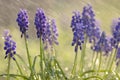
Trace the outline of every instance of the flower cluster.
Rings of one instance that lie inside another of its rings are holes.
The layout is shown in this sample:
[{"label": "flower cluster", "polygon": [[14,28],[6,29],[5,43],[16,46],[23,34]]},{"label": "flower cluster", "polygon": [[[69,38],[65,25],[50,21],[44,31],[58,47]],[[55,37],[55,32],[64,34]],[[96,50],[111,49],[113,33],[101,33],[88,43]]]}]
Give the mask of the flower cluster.
[{"label": "flower cluster", "polygon": [[97,26],[97,22],[94,17],[95,17],[94,11],[92,10],[92,6],[90,6],[89,4],[83,8],[82,17],[82,22],[84,27],[84,31],[89,39],[89,42],[94,42],[92,43],[96,42],[96,40],[100,38],[100,29],[98,25]]},{"label": "flower cluster", "polygon": [[[73,33],[72,47],[73,46],[75,45],[75,52],[77,52],[79,46],[81,50],[82,48],[82,44],[85,42],[86,38],[88,39],[91,44],[92,42],[92,50],[96,52],[103,52],[106,54],[103,54],[107,56],[109,52],[110,52],[114,49],[112,48],[119,49],[120,37],[120,17],[118,20],[114,21],[113,25],[112,26],[112,37],[110,37],[106,36],[105,32],[102,32],[100,29],[99,25],[98,25],[96,20],[95,17],[94,11],[93,11],[91,6],[89,5],[88,5],[84,7],[83,10],[82,15],[80,15],[80,12],[75,11],[73,16],[72,17],[71,26]],[[116,57],[117,59],[120,58],[119,55],[120,57],[119,53],[120,51],[118,50]]]},{"label": "flower cluster", "polygon": [[9,33],[9,31],[7,29],[4,33],[4,38],[5,40],[4,45],[5,43],[4,50],[6,51],[5,55],[5,59],[8,57],[14,58],[12,59],[15,60],[14,55],[15,53],[16,55],[16,43],[11,39],[12,37]]},{"label": "flower cluster", "polygon": [[49,48],[48,47],[48,46],[52,48],[54,45],[54,44],[58,45],[57,36],[58,38],[57,26],[56,28],[55,20],[48,20],[46,25],[45,34],[43,34],[43,38],[44,36],[43,41],[43,42],[45,46],[45,49]]},{"label": "flower cluster", "polygon": [[74,35],[72,43],[73,47],[76,43],[75,49],[75,53],[77,51],[78,47],[79,45],[81,50],[82,48],[82,42],[83,44],[86,37],[90,40],[88,41],[91,42],[95,43],[100,37],[100,32],[101,34],[99,26],[98,27],[97,22],[94,17],[95,15],[93,11],[91,6],[89,4],[87,7],[86,5],[83,9],[83,11],[81,17],[79,12],[74,12],[74,16],[73,14],[71,24],[72,30]]},{"label": "flower cluster", "polygon": [[37,37],[42,39],[42,40],[44,44],[46,50],[48,46],[52,46],[54,43],[57,44],[58,44],[57,38],[58,36],[57,27],[56,29],[55,21],[53,20],[48,19],[45,14],[43,10],[41,9],[37,9],[35,17],[35,22],[34,23],[36,27],[37,33]]},{"label": "flower cluster", "polygon": [[99,40],[98,39],[98,43],[97,41],[93,49],[93,50],[97,52],[103,52],[101,51],[105,52],[105,55],[109,55],[106,53],[109,53],[112,49],[112,47],[110,43],[110,39],[106,37],[106,36],[105,32],[102,32],[102,33]]},{"label": "flower cluster", "polygon": [[117,49],[117,50],[116,61],[117,59],[116,64],[118,65],[120,61],[120,49],[119,45],[120,41],[120,18],[119,18],[115,20],[114,19],[112,26],[112,33],[113,37],[111,39],[111,44],[113,48]]},{"label": "flower cluster", "polygon": [[36,27],[37,33],[37,37],[40,38],[42,37],[43,39],[42,35],[45,34],[46,24],[47,26],[46,21],[47,19],[45,14],[43,10],[38,8],[35,15],[35,22],[34,23]]},{"label": "flower cluster", "polygon": [[51,21],[51,34],[52,32],[51,39],[52,42],[50,43],[53,45],[54,44],[58,44],[57,38],[58,36],[58,31],[56,26],[55,21],[53,18]]},{"label": "flower cluster", "polygon": [[73,35],[72,47],[73,46],[75,45],[75,52],[77,52],[78,48],[79,45],[80,49],[82,49],[82,43],[84,43],[84,33],[82,21],[80,14],[80,12],[74,12],[74,15],[72,17],[71,26],[73,33],[74,37]]},{"label": "flower cluster", "polygon": [[113,47],[118,48],[118,45],[120,41],[120,17],[119,19],[114,22],[116,23],[113,23],[112,30],[113,39],[112,37],[111,39],[111,43]]},{"label": "flower cluster", "polygon": [[15,20],[18,22],[18,26],[19,26],[21,32],[22,32],[21,36],[22,38],[23,34],[26,34],[26,32],[28,29],[29,22],[28,21],[28,15],[26,10],[23,9],[22,8],[18,14],[18,18]]},{"label": "flower cluster", "polygon": [[[44,43],[52,41],[50,39],[51,33],[50,26],[51,28],[50,24],[50,20],[48,20],[44,23],[46,23],[44,29],[44,34],[40,34],[42,35],[43,44]],[[43,28],[42,27],[42,29],[43,29]]]}]

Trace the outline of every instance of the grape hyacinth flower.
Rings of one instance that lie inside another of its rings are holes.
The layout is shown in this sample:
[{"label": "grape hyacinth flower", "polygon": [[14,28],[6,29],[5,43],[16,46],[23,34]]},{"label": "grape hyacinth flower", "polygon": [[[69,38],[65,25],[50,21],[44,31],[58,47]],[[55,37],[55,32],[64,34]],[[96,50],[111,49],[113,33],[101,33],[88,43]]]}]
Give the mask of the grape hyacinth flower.
[{"label": "grape hyacinth flower", "polygon": [[117,60],[116,63],[117,66],[120,60],[119,59],[120,55],[119,54],[120,50],[119,46],[120,40],[120,18],[117,19],[113,20],[113,23],[111,29],[112,27],[112,33],[111,44],[112,48],[115,48],[115,51],[113,55],[112,62],[111,62],[109,70],[111,70],[113,63],[115,59]]},{"label": "grape hyacinth flower", "polygon": [[103,51],[105,54],[103,55],[108,56],[108,53],[112,51],[113,49],[111,44],[110,39],[109,37],[106,37],[106,42],[105,42]]},{"label": "grape hyacinth flower", "polygon": [[59,44],[57,40],[58,36],[58,32],[57,27],[55,23],[55,20],[53,18],[51,21],[51,41],[53,41],[49,44],[54,45],[54,44],[58,45]]},{"label": "grape hyacinth flower", "polygon": [[46,24],[47,26],[46,21],[47,19],[43,10],[38,8],[35,15],[35,20],[34,24],[35,24],[37,32],[37,37],[39,38],[43,38],[44,40],[44,37],[42,37],[44,33],[45,35]]},{"label": "grape hyacinth flower", "polygon": [[73,34],[72,46],[76,45],[75,46],[75,50],[74,48],[76,54],[75,55],[74,62],[72,70],[72,72],[71,72],[73,76],[76,72],[77,60],[77,56],[78,48],[79,46],[80,50],[82,49],[82,45],[84,42],[84,37],[83,26],[81,22],[81,17],[80,12],[76,11],[74,12],[73,13],[73,14],[71,22],[71,26]]},{"label": "grape hyacinth flower", "polygon": [[51,45],[50,44],[52,43],[51,39],[51,33],[52,35],[51,30],[50,20],[47,20],[46,23],[45,27],[46,27],[44,30],[44,34],[42,34],[42,40],[44,45],[44,49],[47,50],[49,46],[49,50]]},{"label": "grape hyacinth flower", "polygon": [[48,46],[52,46],[54,44],[58,44],[57,38],[58,36],[57,28],[56,27],[55,20],[51,20],[46,17],[45,14],[43,10],[38,8],[36,12],[35,21],[34,23],[36,27],[37,33],[37,37],[42,39],[43,43],[45,47],[43,48],[47,49]]},{"label": "grape hyacinth flower", "polygon": [[6,29],[4,32],[4,40],[5,38],[4,45],[5,43],[4,50],[6,51],[5,58],[5,60],[8,56],[14,60],[15,60],[14,56],[16,53],[16,43],[11,39],[12,37],[9,33],[8,29],[7,31]]},{"label": "grape hyacinth flower", "polygon": [[44,28],[44,34],[42,34],[42,40],[44,45],[44,49],[47,49],[49,45],[50,41],[51,43],[51,37],[50,39],[51,34],[50,27],[50,23],[48,19],[45,23],[46,23],[45,27],[47,28]]},{"label": "grape hyacinth flower", "polygon": [[75,52],[79,51],[78,50],[78,48],[79,46],[81,50],[82,48],[82,43],[84,43],[84,35],[83,24],[81,23],[81,19],[80,12],[76,12],[78,11],[72,13],[74,14],[72,17],[71,23],[71,27],[73,32],[73,37],[72,46],[76,45],[75,46]]},{"label": "grape hyacinth flower", "polygon": [[98,27],[97,22],[94,17],[95,17],[95,15],[93,11],[91,6],[89,4],[87,7],[86,5],[83,9],[82,15],[81,17],[79,12],[74,12],[74,14],[72,18],[71,25],[74,36],[72,44],[74,47],[74,44],[76,44],[75,49],[76,52],[79,44],[80,46],[80,50],[82,48],[81,44],[84,43],[85,38],[87,37],[89,40],[89,42],[91,42],[95,44],[96,41],[97,43],[97,41],[100,37],[100,32],[101,34],[99,26]]},{"label": "grape hyacinth flower", "polygon": [[95,41],[100,38],[100,32],[101,34],[99,26],[98,27],[97,22],[94,17],[95,17],[94,11],[92,10],[92,6],[88,4],[88,5],[83,8],[82,17],[82,21],[84,28],[84,32],[85,32],[87,37],[89,38],[89,42],[93,42],[93,43],[97,42]]},{"label": "grape hyacinth flower", "polygon": [[21,39],[23,35],[24,36],[25,44],[27,56],[28,61],[30,70],[32,74],[32,70],[31,59],[30,55],[27,41],[28,35],[26,33],[28,29],[29,25],[28,27],[29,24],[27,11],[25,9],[21,9],[18,14],[18,16],[16,20],[18,23],[19,29],[20,27],[20,32],[22,32],[21,37]]},{"label": "grape hyacinth flower", "polygon": [[22,32],[21,36],[22,38],[23,34],[26,34],[26,32],[28,29],[29,22],[28,21],[28,15],[26,10],[24,9],[20,9],[19,14],[18,12],[18,16],[16,20],[18,22],[18,26],[19,26],[21,32]]},{"label": "grape hyacinth flower", "polygon": [[44,31],[46,32],[43,34],[43,38],[44,36],[43,40],[42,38],[45,48],[46,49],[49,47],[53,48],[54,45],[58,45],[57,36],[58,38],[57,26],[56,28],[55,20],[53,19],[51,20],[47,20],[46,25],[46,27]]},{"label": "grape hyacinth flower", "polygon": [[112,49],[112,47],[110,43],[110,39],[107,37],[106,36],[105,32],[102,32],[101,36],[97,43],[95,45],[93,49],[94,51],[99,52],[105,52],[105,55],[109,55],[106,53],[109,53]]},{"label": "grape hyacinth flower", "polygon": [[118,48],[118,44],[120,43],[120,18],[115,21],[114,22],[112,26],[112,32],[113,38],[111,38],[111,43],[113,47]]}]

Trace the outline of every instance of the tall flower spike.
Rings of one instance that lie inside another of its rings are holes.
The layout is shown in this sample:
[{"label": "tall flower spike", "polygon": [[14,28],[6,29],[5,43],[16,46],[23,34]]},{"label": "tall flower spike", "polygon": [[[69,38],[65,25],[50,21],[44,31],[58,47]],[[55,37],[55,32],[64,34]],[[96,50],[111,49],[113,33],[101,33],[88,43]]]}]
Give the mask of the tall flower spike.
[{"label": "tall flower spike", "polygon": [[14,59],[15,61],[14,54],[16,54],[16,43],[11,39],[12,37],[9,33],[8,29],[7,31],[6,29],[4,32],[4,41],[5,39],[4,43],[5,47],[4,45],[4,50],[6,51],[5,56],[5,60],[9,55],[12,59],[13,57],[13,61]]},{"label": "tall flower spike", "polygon": [[112,47],[110,40],[112,38],[106,37],[106,42],[104,43],[104,47],[103,51],[104,51],[106,56],[108,56],[108,53],[112,51],[113,48]]},{"label": "tall flower spike", "polygon": [[113,38],[111,38],[111,43],[113,47],[118,48],[118,44],[120,43],[120,18],[115,21],[114,22],[112,26],[112,32]]},{"label": "tall flower spike", "polygon": [[105,52],[105,55],[109,55],[106,53],[109,53],[112,49],[110,42],[110,39],[106,37],[105,32],[102,32],[101,36],[97,43],[95,45],[93,50],[97,52]]},{"label": "tall flower spike", "polygon": [[42,36],[45,32],[46,25],[46,21],[47,19],[43,10],[38,8],[35,15],[35,19],[34,23],[36,27],[37,33],[37,37],[39,38],[43,37]]},{"label": "tall flower spike", "polygon": [[83,24],[81,22],[81,18],[80,13],[76,11],[77,12],[73,12],[74,14],[72,17],[71,26],[73,33],[73,37],[72,46],[76,45],[75,46],[75,52],[77,52],[79,46],[81,50],[82,48],[82,43],[84,43],[84,37]]},{"label": "tall flower spike", "polygon": [[57,26],[56,28],[55,20],[47,20],[46,25],[45,34],[43,36],[43,42],[45,46],[45,50],[46,49],[49,47],[47,46],[52,47],[56,44],[57,45],[58,45],[57,36],[58,38]]},{"label": "tall flower spike", "polygon": [[89,39],[89,42],[94,42],[98,39],[100,38],[100,29],[98,25],[97,26],[97,22],[94,17],[95,17],[94,11],[92,10],[92,6],[88,4],[88,5],[83,8],[82,17],[82,22],[84,27],[84,31]]},{"label": "tall flower spike", "polygon": [[101,36],[97,43],[96,43],[94,47],[94,51],[99,52],[103,50],[104,42],[106,41],[105,36],[106,38],[105,33],[106,32],[102,32]]},{"label": "tall flower spike", "polygon": [[26,10],[24,9],[20,9],[19,13],[18,14],[18,18],[15,20],[18,22],[18,26],[19,26],[21,32],[22,32],[21,36],[22,38],[23,34],[25,34],[28,29],[29,22],[28,21],[28,15]]},{"label": "tall flower spike", "polygon": [[43,10],[38,8],[36,12],[35,18],[35,22],[34,23],[36,27],[37,33],[37,37],[42,39],[43,43],[45,47],[46,50],[48,47],[48,46],[52,46],[54,43],[57,44],[58,44],[57,39],[58,34],[57,31],[55,23],[55,21],[53,20],[48,19],[45,14]]},{"label": "tall flower spike", "polygon": [[51,40],[51,31],[50,26],[51,28],[50,24],[50,20],[47,20],[46,23],[45,27],[47,28],[44,28],[44,34],[42,34],[42,40],[44,45],[44,49],[45,49],[49,48],[47,47],[50,46]]},{"label": "tall flower spike", "polygon": [[52,41],[51,45],[55,44],[58,45],[58,40],[57,42],[58,35],[58,31],[56,26],[55,21],[53,18],[51,21],[51,37]]}]

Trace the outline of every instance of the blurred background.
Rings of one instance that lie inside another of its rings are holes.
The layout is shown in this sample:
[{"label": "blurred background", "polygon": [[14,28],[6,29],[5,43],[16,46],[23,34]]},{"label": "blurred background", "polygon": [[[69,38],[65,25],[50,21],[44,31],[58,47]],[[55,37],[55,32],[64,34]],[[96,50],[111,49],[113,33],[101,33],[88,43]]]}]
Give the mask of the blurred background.
[{"label": "blurred background", "polygon": [[[64,71],[69,72],[69,70],[71,70],[74,58],[74,47],[71,46],[71,45],[73,34],[70,27],[72,14],[73,11],[78,11],[82,12],[82,9],[85,5],[90,4],[93,6],[94,11],[96,15],[96,19],[97,19],[100,26],[101,26],[101,30],[102,30],[106,31],[108,36],[112,35],[111,34],[111,30],[110,30],[113,18],[114,19],[120,17],[120,0],[0,0],[0,74],[3,73],[5,73],[7,69],[7,59],[4,59],[5,53],[5,52],[3,49],[4,43],[3,45],[4,40],[2,38],[3,32],[5,29],[9,29],[12,36],[14,40],[17,44],[17,54],[18,54],[23,57],[26,62],[27,62],[26,58],[26,51],[24,45],[24,39],[20,37],[21,33],[19,32],[19,28],[16,22],[17,14],[21,8],[24,9],[28,10],[29,20],[30,23],[28,32],[29,36],[28,42],[30,53],[32,57],[32,59],[35,55],[39,54],[39,41],[36,37],[36,32],[34,24],[34,19],[35,13],[37,8],[42,8],[45,12],[48,18],[55,19],[56,21],[57,29],[58,27],[59,39],[58,37],[59,44],[56,48],[57,52],[57,58]],[[17,71],[17,69],[15,69],[16,66],[14,61],[12,61],[11,66],[11,73],[16,73]],[[87,54],[85,54],[89,56],[90,59],[90,52],[91,54],[89,47],[90,47],[88,44],[87,49]],[[87,61],[86,64],[91,62]],[[2,79],[0,79],[0,80],[4,80]],[[79,53],[80,55],[80,50]]]}]

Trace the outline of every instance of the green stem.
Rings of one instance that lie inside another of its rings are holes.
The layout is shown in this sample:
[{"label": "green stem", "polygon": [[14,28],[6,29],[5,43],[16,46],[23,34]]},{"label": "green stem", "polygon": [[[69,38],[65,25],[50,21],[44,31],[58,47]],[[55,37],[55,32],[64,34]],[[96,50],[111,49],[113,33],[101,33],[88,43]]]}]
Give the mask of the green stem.
[{"label": "green stem", "polygon": [[23,75],[22,71],[17,61],[15,60],[17,66],[19,70],[21,75]]},{"label": "green stem", "polygon": [[120,80],[120,78],[119,73],[115,72],[115,74],[118,78],[118,80]]},{"label": "green stem", "polygon": [[94,70],[95,66],[98,56],[98,53],[97,52],[94,63],[93,64],[93,68]]},{"label": "green stem", "polygon": [[64,72],[56,59],[54,59],[56,63],[62,74],[65,80],[68,80],[67,77],[66,77]]},{"label": "green stem", "polygon": [[[9,74],[11,78],[12,76],[14,78],[18,77],[28,80],[29,80],[26,76],[14,74]],[[9,75],[7,74],[0,74],[0,78],[1,76],[4,77]]]},{"label": "green stem", "polygon": [[87,78],[82,79],[85,80],[91,79],[90,80],[92,79],[90,78],[94,78],[98,80],[103,80],[101,77],[97,76],[91,76]]},{"label": "green stem", "polygon": [[[95,55],[95,51],[93,50],[92,58],[91,69],[93,68],[94,60]],[[95,45],[95,41],[93,41],[93,48]]]},{"label": "green stem", "polygon": [[76,72],[77,60],[77,53],[76,51],[75,55],[73,68],[71,73],[72,73],[73,76]]},{"label": "green stem", "polygon": [[43,70],[44,72],[43,67],[43,52],[42,45],[42,41],[40,37],[40,61],[41,73],[42,75],[41,76],[42,80],[44,80],[44,73]]},{"label": "green stem", "polygon": [[98,73],[101,67],[102,57],[102,52],[100,52],[99,64],[98,69]]},{"label": "green stem", "polygon": [[[57,71],[57,66],[54,60],[55,71],[56,69]],[[58,78],[58,74],[55,73],[56,77],[56,80],[60,80]]]},{"label": "green stem", "polygon": [[84,66],[85,62],[84,64],[85,60],[85,55],[86,49],[87,37],[85,35],[85,44],[84,42],[83,47],[80,60],[80,73],[84,72],[83,71]]},{"label": "green stem", "polygon": [[56,80],[58,80],[58,74],[55,73],[56,69],[57,71],[57,66],[55,60],[53,59],[56,59],[56,52],[54,48],[53,47],[52,45],[51,51],[53,55],[52,56],[52,57],[54,64],[53,66],[54,68],[53,72],[55,75]]},{"label": "green stem", "polygon": [[[85,74],[96,73],[96,71],[94,70],[89,70],[84,72],[80,75],[81,77],[85,75]],[[111,72],[112,71],[103,70],[99,70],[99,72],[103,73],[107,72]]]},{"label": "green stem", "polygon": [[26,45],[27,57],[28,61],[30,70],[31,72],[30,77],[34,78],[31,76],[33,74],[32,71],[31,58],[29,52],[28,45],[26,37],[26,33],[24,33],[25,47]]},{"label": "green stem", "polygon": [[25,57],[21,57],[19,54],[15,54],[15,56],[16,56],[21,60],[19,61],[23,61],[22,62],[25,66],[25,67],[29,68],[29,67],[26,63],[24,59],[23,58]]},{"label": "green stem", "polygon": [[32,68],[34,74],[36,78],[36,80],[39,80],[38,76],[35,70],[35,67],[36,61],[39,56],[40,55],[38,55],[34,57]]},{"label": "green stem", "polygon": [[29,52],[28,47],[27,39],[26,38],[26,34],[24,34],[25,43],[27,54],[27,56],[29,64],[30,70],[31,68],[31,61]]},{"label": "green stem", "polygon": [[91,69],[93,68],[94,63],[95,51],[93,51],[92,58]]},{"label": "green stem", "polygon": [[9,54],[8,57],[8,65],[7,76],[7,80],[10,80],[10,74],[9,76],[10,72],[10,61],[11,59]]},{"label": "green stem", "polygon": [[112,58],[113,50],[112,50],[108,60],[107,66],[106,67],[106,71],[108,69]]},{"label": "green stem", "polygon": [[112,61],[108,70],[111,70],[112,66],[117,54],[117,49],[115,49],[115,54],[114,52],[113,57],[111,61]]}]

